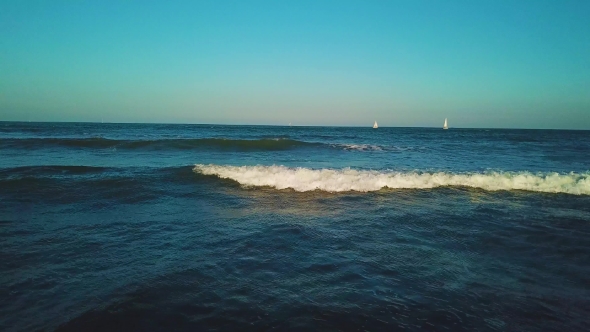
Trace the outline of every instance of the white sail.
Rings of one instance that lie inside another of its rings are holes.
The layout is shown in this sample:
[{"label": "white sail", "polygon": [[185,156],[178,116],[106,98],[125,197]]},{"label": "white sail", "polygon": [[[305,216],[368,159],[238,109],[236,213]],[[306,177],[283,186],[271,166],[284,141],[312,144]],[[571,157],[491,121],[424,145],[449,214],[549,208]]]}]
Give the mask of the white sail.
[{"label": "white sail", "polygon": [[444,125],[443,124],[443,129],[448,129],[448,125],[447,118],[445,118]]},{"label": "white sail", "polygon": [[378,128],[378,125],[376,120],[373,126],[374,129]]}]

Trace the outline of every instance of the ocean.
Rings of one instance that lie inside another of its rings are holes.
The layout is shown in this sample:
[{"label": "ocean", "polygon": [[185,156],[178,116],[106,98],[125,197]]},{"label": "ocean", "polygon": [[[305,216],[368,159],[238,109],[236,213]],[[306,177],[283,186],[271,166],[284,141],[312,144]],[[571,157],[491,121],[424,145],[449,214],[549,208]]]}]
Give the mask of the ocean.
[{"label": "ocean", "polygon": [[155,124],[40,123],[0,122],[0,330],[5,331],[414,331],[577,331],[590,330],[590,131],[410,128],[247,126]]}]

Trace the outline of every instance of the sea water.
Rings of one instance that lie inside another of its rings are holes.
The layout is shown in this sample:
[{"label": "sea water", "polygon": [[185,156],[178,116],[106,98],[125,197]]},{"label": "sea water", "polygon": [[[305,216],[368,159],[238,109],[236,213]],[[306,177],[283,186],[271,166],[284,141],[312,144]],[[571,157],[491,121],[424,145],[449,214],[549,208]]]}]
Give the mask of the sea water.
[{"label": "sea water", "polygon": [[590,327],[590,131],[407,128],[377,128],[129,124],[49,123],[0,122],[0,331],[58,330],[63,331],[275,330],[410,331],[418,330],[487,331],[580,331]]}]

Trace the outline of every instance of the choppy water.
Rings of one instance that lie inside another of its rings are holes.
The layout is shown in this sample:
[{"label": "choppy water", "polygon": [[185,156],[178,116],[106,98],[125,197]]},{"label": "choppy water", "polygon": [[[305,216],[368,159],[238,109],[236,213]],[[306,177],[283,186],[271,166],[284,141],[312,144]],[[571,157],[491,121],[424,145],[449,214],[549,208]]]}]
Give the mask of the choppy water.
[{"label": "choppy water", "polygon": [[589,330],[590,313],[590,131],[574,131],[396,128],[342,128],[188,125],[0,123],[0,331],[56,330],[64,331],[293,330],[574,331]]}]

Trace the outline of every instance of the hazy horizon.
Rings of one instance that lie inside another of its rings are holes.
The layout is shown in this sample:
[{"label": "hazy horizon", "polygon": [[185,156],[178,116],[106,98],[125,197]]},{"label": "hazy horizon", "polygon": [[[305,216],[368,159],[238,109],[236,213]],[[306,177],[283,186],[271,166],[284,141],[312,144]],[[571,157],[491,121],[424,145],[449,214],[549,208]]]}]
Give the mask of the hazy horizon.
[{"label": "hazy horizon", "polygon": [[[65,123],[96,124],[124,124],[169,125],[184,125],[207,126],[243,126],[294,127],[319,127],[352,128],[372,128],[372,125],[325,125],[295,124],[264,124],[246,123],[242,124],[226,123],[218,123],[166,122],[117,122],[76,121],[33,121],[11,120],[0,120],[0,123],[4,122],[27,123]],[[590,131],[590,129],[579,129],[557,128],[531,128],[509,127],[459,127],[449,126],[449,129],[479,129],[502,130],[557,130]],[[442,126],[397,126],[383,125],[379,124],[379,128],[427,128],[435,129],[442,128]]]},{"label": "hazy horizon", "polygon": [[234,1],[153,3],[108,1],[97,3],[42,2],[26,3],[14,1],[0,4],[0,43],[5,51],[0,56],[0,121],[71,122],[162,123],[255,125],[352,126],[371,126],[376,119],[382,127],[440,127],[447,117],[451,128],[549,129],[590,129],[590,29],[585,15],[590,9],[590,3],[579,1],[525,3],[505,1],[485,3],[462,1],[439,3],[430,1],[365,3],[358,1],[305,1],[290,3],[259,1],[243,3]]}]

